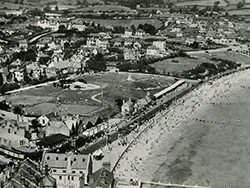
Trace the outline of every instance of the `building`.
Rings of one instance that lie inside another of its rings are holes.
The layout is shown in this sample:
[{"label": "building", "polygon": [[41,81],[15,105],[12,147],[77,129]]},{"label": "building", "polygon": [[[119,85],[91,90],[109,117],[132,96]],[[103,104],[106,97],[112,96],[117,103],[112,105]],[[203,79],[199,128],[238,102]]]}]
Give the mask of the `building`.
[{"label": "building", "polygon": [[51,19],[42,19],[44,20],[39,20],[37,21],[37,25],[38,27],[42,27],[44,29],[49,29],[53,31],[55,31],[59,30],[60,23],[57,21],[55,21]]},{"label": "building", "polygon": [[96,42],[96,47],[102,49],[102,50],[106,50],[110,45],[110,44],[108,40],[101,39],[97,39]]},{"label": "building", "polygon": [[135,36],[140,37],[146,36],[145,35],[145,31],[141,29],[138,29],[135,34]]},{"label": "building", "polygon": [[24,40],[20,40],[18,41],[19,45],[19,48],[23,48],[24,49],[28,48],[28,43],[26,39],[22,39]]},{"label": "building", "polygon": [[44,174],[41,172],[39,164],[33,161],[28,158],[27,158],[15,166],[10,168],[6,169],[6,173],[4,180],[5,179],[1,187],[4,188],[14,188],[12,187],[19,188],[56,188],[56,182],[54,178],[49,175],[48,167]]},{"label": "building", "polygon": [[45,165],[45,169],[43,177],[41,179],[40,184],[40,188],[57,188],[56,181],[56,179],[51,176],[50,177],[48,165]]},{"label": "building", "polygon": [[166,42],[164,41],[153,41],[153,46],[154,46],[162,50],[165,50],[166,46]]},{"label": "building", "polygon": [[102,167],[98,170],[89,176],[89,180],[88,187],[91,188],[113,188],[115,184],[115,180],[114,175],[111,170],[111,164],[106,162],[104,162]]},{"label": "building", "polygon": [[160,49],[155,46],[149,46],[146,51],[146,55],[151,56],[161,56]]},{"label": "building", "polygon": [[131,37],[133,34],[133,30],[131,29],[126,29],[124,35],[124,37]]},{"label": "building", "polygon": [[140,52],[136,49],[125,48],[124,51],[123,56],[124,54],[124,59],[127,60],[138,60],[142,57],[141,56]]},{"label": "building", "polygon": [[55,134],[62,134],[68,136],[70,136],[70,131],[71,131],[65,122],[61,121],[50,121],[46,127],[45,128],[45,135],[48,136]]},{"label": "building", "polygon": [[123,116],[132,115],[132,114],[134,110],[134,104],[131,100],[130,98],[127,102],[123,101],[123,104],[121,108],[121,113]]},{"label": "building", "polygon": [[80,188],[80,185],[87,185],[88,183],[88,178],[92,173],[93,164],[92,163],[92,156],[90,155],[84,155],[80,154],[78,155],[71,153],[66,154],[54,153],[48,153],[45,151],[42,158],[42,165],[44,169],[47,164],[51,171],[51,176],[56,180],[57,188]]},{"label": "building", "polygon": [[48,117],[45,115],[40,116],[38,119],[37,119],[40,124],[40,125],[44,126],[48,125],[49,121],[50,121]]},{"label": "building", "polygon": [[24,75],[22,71],[14,71],[14,77],[18,82],[22,82],[24,79]]}]

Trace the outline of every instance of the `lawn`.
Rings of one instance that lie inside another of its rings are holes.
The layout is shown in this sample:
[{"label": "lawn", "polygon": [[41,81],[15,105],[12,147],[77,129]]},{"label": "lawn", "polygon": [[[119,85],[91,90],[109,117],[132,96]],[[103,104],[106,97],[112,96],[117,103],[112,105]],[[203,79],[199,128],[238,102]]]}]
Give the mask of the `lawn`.
[{"label": "lawn", "polygon": [[64,113],[83,115],[89,115],[101,108],[101,106],[97,106],[79,105],[75,104],[73,105],[69,105],[61,104],[63,105],[58,105],[54,103],[41,103],[43,104],[36,105],[32,107],[26,108],[25,110],[28,114],[35,115],[50,114],[48,113],[56,112],[66,114]]},{"label": "lawn", "polygon": [[180,72],[191,69],[202,63],[211,63],[216,64],[217,62],[212,61],[206,58],[194,59],[183,57],[179,57],[175,58],[171,58],[161,61],[155,63],[150,66],[157,68],[155,69],[160,72],[164,71],[167,72]]},{"label": "lawn", "polygon": [[219,52],[213,53],[197,54],[194,56],[205,58],[210,58],[214,57],[217,58],[230,60],[232,61],[241,63],[246,64],[250,64],[250,58],[247,56],[242,54],[231,52],[225,51],[227,52]]},{"label": "lawn", "polygon": [[7,100],[12,102],[13,105],[18,105],[31,106],[42,103],[47,102],[53,100],[53,97],[41,96],[32,96],[32,97],[29,95],[7,95],[6,98]]},{"label": "lawn", "polygon": [[[165,77],[154,76],[150,75],[136,74],[132,74],[132,79],[135,81],[125,81],[128,77],[127,73],[116,74],[108,73],[103,74],[95,75],[86,75],[80,76],[89,83],[97,85],[102,86],[102,89],[88,90],[72,90],[64,89],[51,85],[32,89],[8,96],[8,99],[11,100],[14,105],[20,104],[24,104],[26,106],[25,109],[29,114],[47,114],[53,112],[57,112],[61,110],[72,114],[87,115],[94,113],[103,114],[112,113],[112,111],[115,107],[115,99],[123,99],[127,100],[130,98],[135,100],[145,97],[148,91],[153,94],[157,92],[161,89],[166,87],[170,85],[173,81]],[[103,90],[103,99],[100,95],[96,96],[96,100],[102,100],[104,108],[101,108],[100,102],[92,99],[94,95],[100,94]]]}]

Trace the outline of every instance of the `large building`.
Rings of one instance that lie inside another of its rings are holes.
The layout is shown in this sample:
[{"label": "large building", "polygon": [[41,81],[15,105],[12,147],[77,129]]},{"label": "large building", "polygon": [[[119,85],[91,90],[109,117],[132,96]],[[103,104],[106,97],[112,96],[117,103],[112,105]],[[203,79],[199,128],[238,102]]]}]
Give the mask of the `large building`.
[{"label": "large building", "polygon": [[71,153],[66,154],[52,153],[47,153],[45,150],[42,160],[42,167],[43,165],[44,169],[47,164],[51,170],[51,173],[52,177],[56,179],[57,188],[80,188],[80,183],[86,185],[88,184],[88,176],[93,173],[92,172],[92,156],[90,155],[78,155]]},{"label": "large building", "polygon": [[48,171],[48,167],[46,165],[45,172],[46,173],[42,173],[40,169],[39,164],[29,159],[25,159],[25,160],[21,162],[17,165],[10,168],[11,169],[6,169],[5,174],[5,179],[1,187],[4,188],[57,188],[55,179],[49,175]]}]

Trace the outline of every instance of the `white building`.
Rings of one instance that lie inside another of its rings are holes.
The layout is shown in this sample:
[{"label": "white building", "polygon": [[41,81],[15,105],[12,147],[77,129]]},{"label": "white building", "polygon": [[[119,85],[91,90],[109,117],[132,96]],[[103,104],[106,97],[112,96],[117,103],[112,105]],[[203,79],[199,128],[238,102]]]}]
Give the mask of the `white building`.
[{"label": "white building", "polygon": [[166,44],[166,42],[164,41],[153,41],[153,46],[154,46],[162,50],[165,50]]},{"label": "white building", "polygon": [[60,23],[57,21],[50,20],[46,19],[42,20],[38,20],[37,22],[37,26],[42,27],[44,29],[49,29],[53,31],[57,31],[59,29]]},{"label": "white building", "polygon": [[80,188],[80,182],[82,182],[81,184],[87,185],[88,183],[88,176],[93,173],[92,172],[92,156],[90,155],[80,155],[82,154],[77,155],[72,153],[65,154],[53,153],[47,153],[45,152],[42,159],[42,164],[44,168],[47,163],[48,166],[51,170],[51,176],[56,179],[57,188]]}]

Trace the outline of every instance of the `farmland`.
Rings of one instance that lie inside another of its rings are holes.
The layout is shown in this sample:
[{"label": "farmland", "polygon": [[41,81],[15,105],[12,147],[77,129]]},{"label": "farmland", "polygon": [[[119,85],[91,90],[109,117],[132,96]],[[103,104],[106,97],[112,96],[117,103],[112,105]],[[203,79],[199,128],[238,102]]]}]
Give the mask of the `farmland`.
[{"label": "farmland", "polygon": [[[120,99],[128,100],[130,98],[134,100],[144,98],[148,91],[153,94],[166,87],[173,82],[165,77],[132,74],[133,81],[127,81],[128,74],[117,74],[105,73],[107,74],[89,75],[85,75],[80,77],[89,83],[102,86],[102,89],[88,90],[75,90],[63,89],[60,87],[55,87],[52,85],[32,89],[15,94],[7,96],[7,100],[11,100],[13,105],[25,105],[25,111],[29,114],[36,115],[47,114],[53,112],[58,112],[83,115],[91,115],[97,113],[101,114],[103,110],[111,114],[113,109],[115,109],[115,100]],[[96,96],[97,100],[93,100],[93,96]],[[100,92],[103,92],[103,99],[101,96]],[[102,105],[98,101],[103,101]]]},{"label": "farmland", "polygon": [[122,6],[114,5],[104,5],[100,6],[90,6],[82,8],[80,8],[73,11],[78,12],[80,12],[95,11],[95,12],[102,11],[110,12],[115,11],[123,11],[130,12],[131,10],[130,8]]},{"label": "farmland", "polygon": [[162,26],[162,22],[157,19],[126,19],[116,19],[112,20],[102,19],[89,19],[87,18],[82,20],[90,22],[92,21],[97,24],[100,24],[102,26],[120,26],[129,27],[133,25],[137,27],[138,25],[142,24],[146,24],[146,23],[154,25],[156,28],[160,28]]}]

